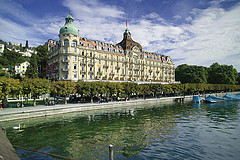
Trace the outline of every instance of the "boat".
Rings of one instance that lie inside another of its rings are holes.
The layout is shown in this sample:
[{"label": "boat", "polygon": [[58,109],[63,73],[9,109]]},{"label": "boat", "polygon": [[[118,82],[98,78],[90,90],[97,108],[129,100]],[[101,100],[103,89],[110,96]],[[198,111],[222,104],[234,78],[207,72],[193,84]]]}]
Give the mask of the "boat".
[{"label": "boat", "polygon": [[192,99],[193,103],[199,103],[203,101],[204,99],[204,98],[197,96],[193,96],[193,101]]},{"label": "boat", "polygon": [[228,98],[230,100],[240,100],[240,96],[236,95],[227,94],[223,97],[226,98]]},{"label": "boat", "polygon": [[215,103],[218,102],[212,99],[212,98],[208,96],[204,101],[204,102],[209,103]]},{"label": "boat", "polygon": [[220,97],[212,95],[210,95],[205,99],[210,98],[216,101],[222,101],[231,100],[228,98],[224,97]]}]

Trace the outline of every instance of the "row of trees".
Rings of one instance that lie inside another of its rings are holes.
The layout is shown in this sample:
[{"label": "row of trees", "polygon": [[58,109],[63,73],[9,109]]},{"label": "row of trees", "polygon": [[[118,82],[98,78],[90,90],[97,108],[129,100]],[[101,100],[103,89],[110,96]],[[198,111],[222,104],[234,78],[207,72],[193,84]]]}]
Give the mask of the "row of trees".
[{"label": "row of trees", "polygon": [[0,78],[0,99],[6,99],[7,95],[14,97],[17,97],[19,95],[25,96],[31,93],[34,98],[34,105],[37,97],[43,94],[50,93],[53,97],[58,96],[65,97],[65,99],[70,95],[79,95],[83,101],[85,99],[89,99],[92,103],[95,96],[96,98],[111,97],[111,101],[113,98],[124,97],[128,97],[129,100],[133,96],[137,97],[141,97],[145,99],[147,97],[155,97],[171,95],[190,94],[199,93],[218,92],[222,91],[226,92],[231,91],[240,91],[240,85],[218,84],[200,84],[202,83],[194,84],[189,83],[183,84],[166,84],[164,85],[159,83],[157,84],[142,84],[123,82],[125,83],[107,82],[100,82],[102,81],[94,82],[86,82],[80,81],[76,82],[68,81],[57,81],[51,82],[45,79],[32,79],[26,78],[21,81],[19,79],[5,78]]},{"label": "row of trees", "polygon": [[236,69],[231,65],[230,66],[226,65],[221,65],[217,63],[213,63],[209,68],[207,67],[183,64],[178,66],[175,71],[177,81],[181,81],[181,83],[200,83],[219,84],[240,84],[240,78]]}]

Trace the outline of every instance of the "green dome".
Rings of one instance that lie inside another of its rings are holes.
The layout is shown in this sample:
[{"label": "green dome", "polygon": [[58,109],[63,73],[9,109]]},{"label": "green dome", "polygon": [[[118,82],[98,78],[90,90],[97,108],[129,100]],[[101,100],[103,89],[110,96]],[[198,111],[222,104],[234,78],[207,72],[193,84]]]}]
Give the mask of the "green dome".
[{"label": "green dome", "polygon": [[64,26],[60,29],[59,34],[59,35],[65,33],[73,34],[78,35],[79,35],[79,33],[78,29],[74,26],[73,21],[74,21],[73,17],[69,14],[66,18],[66,21]]}]

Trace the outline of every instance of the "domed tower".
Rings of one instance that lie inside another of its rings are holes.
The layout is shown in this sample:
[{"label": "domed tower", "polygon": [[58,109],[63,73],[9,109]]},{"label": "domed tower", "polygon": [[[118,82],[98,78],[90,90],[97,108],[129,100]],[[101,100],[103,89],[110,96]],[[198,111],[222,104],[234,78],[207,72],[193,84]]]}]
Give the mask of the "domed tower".
[{"label": "domed tower", "polygon": [[77,78],[76,73],[73,73],[72,70],[74,70],[74,66],[76,66],[76,62],[77,62],[75,57],[77,57],[77,53],[79,52],[79,41],[80,39],[79,34],[79,30],[74,26],[73,21],[74,21],[73,17],[69,14],[65,19],[66,20],[65,24],[59,31],[59,37],[60,47],[61,49],[59,51],[60,55],[60,75],[61,79],[68,80],[76,80]]},{"label": "domed tower", "polygon": [[61,28],[59,32],[59,36],[62,34],[73,34],[79,36],[79,30],[74,26],[73,21],[74,21],[73,17],[69,14],[66,18],[66,20],[65,25]]},{"label": "domed tower", "polygon": [[[62,46],[66,47],[73,46],[77,46],[77,45],[79,41],[79,30],[74,26],[73,21],[74,21],[73,17],[69,14],[66,18],[65,20],[66,20],[65,24],[59,31],[59,37],[61,45]],[[66,51],[66,48],[65,49]]]}]

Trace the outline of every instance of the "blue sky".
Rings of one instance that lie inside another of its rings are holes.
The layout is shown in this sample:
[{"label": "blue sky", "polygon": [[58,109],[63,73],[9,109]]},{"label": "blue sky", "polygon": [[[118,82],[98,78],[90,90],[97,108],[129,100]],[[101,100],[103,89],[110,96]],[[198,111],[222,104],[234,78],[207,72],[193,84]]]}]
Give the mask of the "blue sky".
[{"label": "blue sky", "polygon": [[85,37],[89,39],[102,41],[115,44],[121,41],[125,26],[126,18],[128,21],[128,27],[132,34],[132,38],[143,46],[144,51],[161,53],[171,57],[176,65],[184,64],[208,66],[215,62],[222,64],[232,65],[240,72],[240,0],[0,0],[0,39],[17,43],[24,43],[28,39],[30,46],[36,46],[40,44],[44,44],[48,39],[53,39],[58,40],[58,33],[60,28],[64,25],[66,16],[71,8],[71,14],[74,18],[74,24],[80,31],[80,36]]}]

